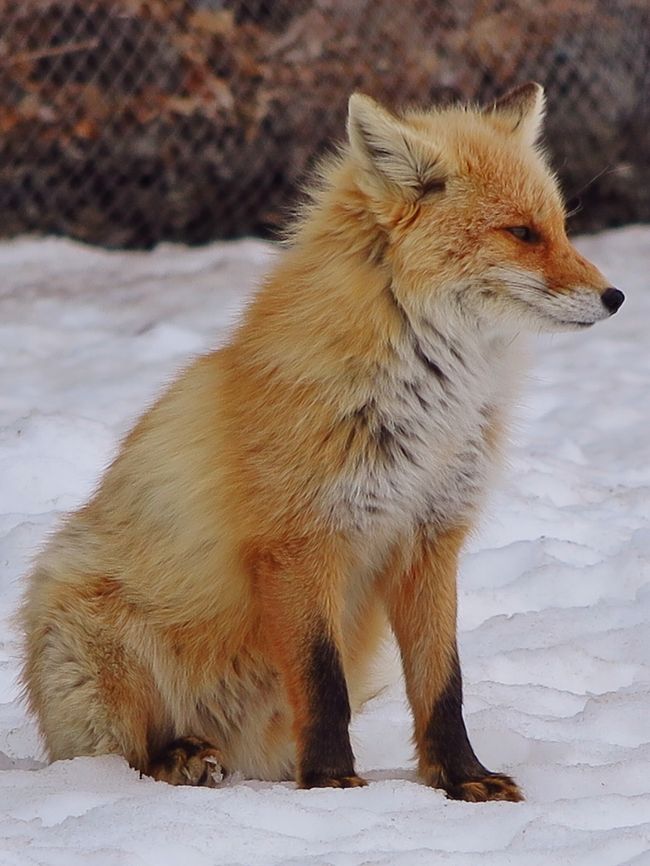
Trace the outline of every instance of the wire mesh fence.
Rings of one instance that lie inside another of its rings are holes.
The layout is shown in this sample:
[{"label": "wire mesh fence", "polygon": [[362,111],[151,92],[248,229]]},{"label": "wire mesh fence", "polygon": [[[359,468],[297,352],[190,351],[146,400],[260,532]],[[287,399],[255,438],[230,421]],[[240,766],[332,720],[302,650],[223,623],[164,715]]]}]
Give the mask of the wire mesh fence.
[{"label": "wire mesh fence", "polygon": [[489,101],[511,85],[534,78],[545,83],[549,105],[546,139],[569,200],[579,195],[583,205],[572,224],[582,230],[650,218],[650,5],[647,0],[396,0],[0,0],[0,235],[31,231],[62,233],[104,246],[149,247],[162,239],[198,243],[221,237],[272,232],[286,217],[288,207],[314,159],[343,134],[348,93],[357,88],[392,106],[466,99]]}]

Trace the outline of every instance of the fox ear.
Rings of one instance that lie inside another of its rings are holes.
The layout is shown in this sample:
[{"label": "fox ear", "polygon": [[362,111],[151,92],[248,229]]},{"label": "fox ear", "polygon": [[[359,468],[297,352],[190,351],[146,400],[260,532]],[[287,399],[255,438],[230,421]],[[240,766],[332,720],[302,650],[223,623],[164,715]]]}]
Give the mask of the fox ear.
[{"label": "fox ear", "polygon": [[523,138],[526,144],[533,145],[539,136],[545,109],[545,99],[543,87],[535,82],[529,82],[510,91],[491,105],[484,108],[482,112],[498,124],[504,130],[518,135]]},{"label": "fox ear", "polygon": [[406,123],[397,118],[369,97],[355,92],[350,98],[347,129],[352,153],[368,172],[372,180],[398,187],[411,200],[432,191],[444,189],[447,173],[440,155],[434,146]]}]

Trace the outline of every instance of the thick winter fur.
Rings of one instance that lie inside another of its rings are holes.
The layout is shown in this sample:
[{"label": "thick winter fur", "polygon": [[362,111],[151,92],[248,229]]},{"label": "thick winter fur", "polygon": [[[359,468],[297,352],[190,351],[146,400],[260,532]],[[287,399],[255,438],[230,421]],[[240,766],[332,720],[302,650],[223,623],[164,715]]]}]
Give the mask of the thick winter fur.
[{"label": "thick winter fur", "polygon": [[[228,345],[194,363],[135,426],[91,501],[68,519],[43,551],[31,576],[21,619],[26,635],[25,690],[52,759],[118,753],[143,772],[173,783],[214,784],[225,771],[268,780],[295,778],[300,786],[360,786],[348,735],[349,716],[361,699],[371,661],[388,619],[400,646],[422,778],[461,800],[520,799],[512,779],[486,770],[473,754],[461,715],[461,678],[456,645],[456,571],[459,552],[474,523],[497,458],[520,362],[516,338],[520,330],[577,328],[607,317],[604,278],[572,248],[565,235],[563,208],[555,181],[536,145],[544,101],[539,85],[526,85],[487,109],[459,107],[395,117],[366,97],[355,95],[350,102],[349,145],[329,163],[280,263],[256,296]],[[621,303],[611,289],[609,308]]]}]

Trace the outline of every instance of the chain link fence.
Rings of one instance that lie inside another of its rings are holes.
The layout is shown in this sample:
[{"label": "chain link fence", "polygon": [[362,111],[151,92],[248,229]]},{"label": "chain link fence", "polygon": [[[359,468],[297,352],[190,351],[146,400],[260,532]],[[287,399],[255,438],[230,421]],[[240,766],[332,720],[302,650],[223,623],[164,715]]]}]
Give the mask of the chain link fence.
[{"label": "chain link fence", "polygon": [[533,78],[545,83],[549,105],[546,140],[571,205],[582,200],[571,226],[583,231],[650,218],[650,5],[647,0],[355,0],[0,0],[0,235],[9,236],[26,231],[53,232],[112,247],[150,247],[162,239],[195,243],[252,233],[270,234],[282,223],[313,160],[343,134],[348,93],[358,88],[392,107],[462,99],[488,101],[511,86]]}]

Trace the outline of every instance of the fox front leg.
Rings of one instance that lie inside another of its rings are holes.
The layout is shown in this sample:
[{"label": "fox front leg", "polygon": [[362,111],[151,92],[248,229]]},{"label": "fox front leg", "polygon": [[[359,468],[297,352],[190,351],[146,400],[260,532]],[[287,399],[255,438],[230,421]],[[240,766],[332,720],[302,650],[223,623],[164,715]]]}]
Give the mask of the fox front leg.
[{"label": "fox front leg", "polygon": [[458,554],[467,532],[462,528],[434,535],[423,527],[417,538],[408,561],[385,576],[384,590],[389,617],[400,648],[408,697],[412,708],[420,775],[428,785],[444,789],[449,798],[470,801],[504,800],[517,801],[523,799],[520,789],[509,776],[490,772],[477,759],[469,740],[462,714],[462,681],[456,642],[456,575]]},{"label": "fox front leg", "polygon": [[293,714],[293,725],[297,751],[296,781],[300,787],[358,787],[366,784],[356,773],[348,729],[351,715],[348,691],[341,660],[338,621],[339,594],[343,575],[336,556],[325,545],[313,542],[302,550],[279,550],[264,555],[259,562],[257,582],[265,616],[264,626],[270,643],[270,652],[282,676]]}]

